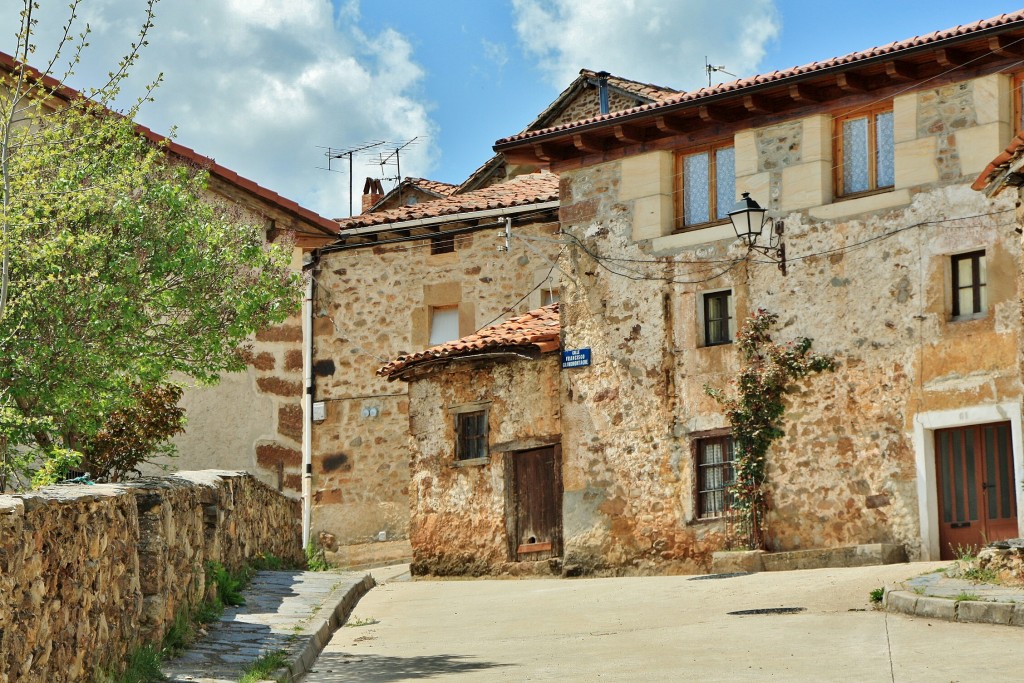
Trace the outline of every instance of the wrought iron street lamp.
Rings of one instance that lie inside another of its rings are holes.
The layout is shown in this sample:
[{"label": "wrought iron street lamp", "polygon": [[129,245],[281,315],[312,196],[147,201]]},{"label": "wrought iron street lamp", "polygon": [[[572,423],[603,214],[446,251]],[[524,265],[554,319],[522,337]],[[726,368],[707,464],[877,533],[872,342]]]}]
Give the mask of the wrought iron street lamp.
[{"label": "wrought iron street lamp", "polygon": [[[767,217],[767,211],[748,195],[745,191],[733,210],[728,215],[737,237],[745,243],[749,251],[755,251],[777,262],[781,272],[786,275],[785,246],[783,240],[784,223]],[[764,237],[763,233],[766,227],[770,228],[768,236]]]}]

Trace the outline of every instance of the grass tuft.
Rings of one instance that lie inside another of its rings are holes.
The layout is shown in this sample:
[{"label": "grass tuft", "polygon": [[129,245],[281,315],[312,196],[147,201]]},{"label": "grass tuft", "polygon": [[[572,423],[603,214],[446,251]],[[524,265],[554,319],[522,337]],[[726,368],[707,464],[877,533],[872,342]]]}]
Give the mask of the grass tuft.
[{"label": "grass tuft", "polygon": [[885,591],[884,587],[880,587],[875,589],[871,590],[869,594],[870,602],[877,605],[881,604],[884,597]]},{"label": "grass tuft", "polygon": [[268,678],[273,672],[287,664],[287,652],[280,650],[276,650],[263,655],[256,660],[245,669],[238,683],[253,683]]}]

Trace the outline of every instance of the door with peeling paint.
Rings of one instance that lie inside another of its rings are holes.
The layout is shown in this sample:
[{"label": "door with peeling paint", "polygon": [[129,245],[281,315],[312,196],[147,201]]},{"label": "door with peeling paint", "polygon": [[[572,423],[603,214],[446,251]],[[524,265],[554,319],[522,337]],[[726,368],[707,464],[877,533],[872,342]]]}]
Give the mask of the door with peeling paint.
[{"label": "door with peeling paint", "polygon": [[1004,422],[935,431],[936,478],[938,487],[940,549],[941,559],[955,559],[958,550],[979,547],[988,542],[1017,537],[1016,497],[1010,422]]},{"label": "door with peeling paint", "polygon": [[560,460],[560,445],[509,453],[509,481],[507,505],[507,529],[509,533],[510,557],[515,561],[534,561],[561,556],[561,512],[562,492]]}]

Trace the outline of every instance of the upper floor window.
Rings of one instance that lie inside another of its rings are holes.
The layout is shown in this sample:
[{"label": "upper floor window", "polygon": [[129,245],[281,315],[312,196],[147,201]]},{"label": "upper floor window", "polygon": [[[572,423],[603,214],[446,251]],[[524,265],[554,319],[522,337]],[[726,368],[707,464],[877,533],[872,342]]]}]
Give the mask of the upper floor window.
[{"label": "upper floor window", "polygon": [[708,346],[732,343],[732,298],[731,289],[703,294],[703,313],[704,345]]},{"label": "upper floor window", "polygon": [[895,181],[893,114],[892,106],[890,102],[884,108],[856,111],[836,119],[837,159],[841,160],[836,179],[837,196],[852,195],[892,187]]},{"label": "upper floor window", "polygon": [[677,182],[676,201],[677,228],[684,229],[726,219],[736,200],[735,181],[735,150],[731,143],[715,145],[696,151],[688,151],[677,156],[676,171]]},{"label": "upper floor window", "polygon": [[433,236],[430,241],[431,249],[430,253],[434,255],[446,253],[451,253],[455,251],[455,236],[451,235],[440,235],[438,236]]},{"label": "upper floor window", "polygon": [[987,311],[987,299],[986,284],[987,278],[985,253],[983,250],[951,256],[952,312],[953,319],[979,317]]},{"label": "upper floor window", "polygon": [[558,302],[560,300],[558,287],[550,287],[540,289],[541,297],[541,306],[546,306]]},{"label": "upper floor window", "polygon": [[459,311],[458,306],[449,306],[445,307],[430,307],[430,330],[428,343],[432,346],[454,340],[459,338]]}]

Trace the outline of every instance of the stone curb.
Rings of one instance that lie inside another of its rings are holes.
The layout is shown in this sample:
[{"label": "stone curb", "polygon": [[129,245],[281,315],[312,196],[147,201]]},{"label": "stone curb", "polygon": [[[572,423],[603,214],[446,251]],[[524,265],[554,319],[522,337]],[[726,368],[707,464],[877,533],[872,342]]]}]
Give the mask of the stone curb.
[{"label": "stone curb", "polygon": [[995,602],[991,601],[958,601],[951,599],[922,595],[907,591],[886,589],[883,599],[883,608],[888,612],[900,613],[912,616],[968,623],[984,623],[1024,627],[1024,603]]},{"label": "stone curb", "polygon": [[[347,586],[339,586],[325,601],[325,606],[335,601],[335,607],[328,615],[314,619],[303,631],[304,644],[290,653],[290,661],[283,667],[274,672],[271,679],[277,683],[292,683],[310,671],[318,657],[333,635],[345,622],[361,598],[377,584],[373,577],[367,573],[358,583]],[[337,595],[344,591],[344,595]]]}]

